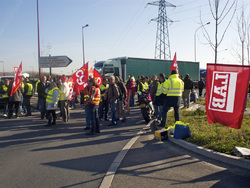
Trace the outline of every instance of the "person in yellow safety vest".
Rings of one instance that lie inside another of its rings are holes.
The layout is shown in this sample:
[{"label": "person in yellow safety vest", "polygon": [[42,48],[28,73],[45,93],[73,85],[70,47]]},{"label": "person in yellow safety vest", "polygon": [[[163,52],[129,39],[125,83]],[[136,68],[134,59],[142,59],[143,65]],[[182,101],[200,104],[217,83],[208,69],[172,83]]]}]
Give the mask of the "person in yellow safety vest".
[{"label": "person in yellow safety vest", "polygon": [[[58,106],[58,101],[60,96],[59,94],[59,90],[55,82],[51,82],[50,85],[50,87],[46,89],[47,96],[46,101],[46,105],[48,121],[48,124],[44,126],[49,126],[57,124],[56,123],[56,115],[55,110],[57,110]],[[51,124],[52,119],[53,117],[53,121]],[[51,116],[52,114],[52,118]]]},{"label": "person in yellow safety vest", "polygon": [[9,98],[8,93],[7,91],[10,83],[10,80],[6,79],[5,79],[2,85],[1,89],[1,93],[3,98],[4,106],[4,112],[3,116],[6,117],[7,117],[7,111],[9,102]]},{"label": "person in yellow safety vest", "polygon": [[144,76],[143,78],[142,76],[141,81],[138,86],[138,92],[137,92],[139,95],[143,92],[147,93],[146,87],[145,86],[145,82],[146,78]]},{"label": "person in yellow safety vest", "polygon": [[107,116],[108,116],[109,105],[108,104],[108,100],[105,96],[106,93],[109,87],[108,81],[107,78],[104,77],[102,83],[103,81],[102,85],[100,85],[101,94],[101,98],[99,106],[99,117],[100,121],[102,120],[103,116],[103,110],[104,112],[104,119],[105,121],[109,121]]},{"label": "person in yellow safety vest", "polygon": [[149,88],[149,79],[146,75],[145,80],[145,84],[144,82],[145,90],[147,90],[148,92]]},{"label": "person in yellow safety vest", "polygon": [[27,114],[24,116],[31,116],[31,110],[30,101],[33,94],[33,86],[30,82],[28,78],[26,78],[24,82],[25,82],[24,87],[23,100],[24,106],[25,106],[27,110]]},{"label": "person in yellow safety vest", "polygon": [[168,80],[164,82],[163,87],[163,94],[167,95],[166,96],[166,97],[163,108],[162,116],[162,120],[160,125],[161,127],[165,127],[167,117],[167,113],[170,108],[170,107],[174,107],[174,111],[175,121],[179,121],[180,117],[179,116],[179,108],[181,100],[182,93],[184,90],[184,83],[179,77],[176,70],[172,70],[171,73],[171,75]]}]

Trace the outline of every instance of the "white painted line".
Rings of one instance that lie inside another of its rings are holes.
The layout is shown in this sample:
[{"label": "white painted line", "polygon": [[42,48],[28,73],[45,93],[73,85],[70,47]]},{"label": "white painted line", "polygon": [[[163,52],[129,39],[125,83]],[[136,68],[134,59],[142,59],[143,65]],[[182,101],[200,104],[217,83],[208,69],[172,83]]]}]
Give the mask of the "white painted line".
[{"label": "white painted line", "polygon": [[[124,147],[118,154],[111,165],[103,179],[99,188],[109,188],[111,185],[113,179],[117,171],[117,170],[125,156],[129,150],[137,140],[140,136],[140,135],[144,133],[144,131],[142,131],[148,128],[142,128],[144,129],[140,131],[139,131],[136,136],[133,137]],[[146,126],[149,127],[149,125]]]}]

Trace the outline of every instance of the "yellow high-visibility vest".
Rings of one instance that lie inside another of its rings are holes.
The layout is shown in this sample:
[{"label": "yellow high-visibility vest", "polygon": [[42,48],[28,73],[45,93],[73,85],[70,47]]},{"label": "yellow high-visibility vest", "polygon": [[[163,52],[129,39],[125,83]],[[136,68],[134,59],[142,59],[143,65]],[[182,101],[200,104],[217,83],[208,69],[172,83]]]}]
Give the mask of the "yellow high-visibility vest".
[{"label": "yellow high-visibility vest", "polygon": [[60,94],[58,87],[54,87],[53,89],[49,90],[48,94],[47,95],[46,102],[51,103],[53,103],[53,94],[54,90],[58,90],[59,94],[58,98],[59,100]]},{"label": "yellow high-visibility vest", "polygon": [[7,93],[7,91],[8,87],[4,85],[2,85],[3,91],[6,93],[2,95],[4,99],[5,98],[8,98],[9,97]]},{"label": "yellow high-visibility vest", "polygon": [[160,96],[163,92],[163,84],[164,82],[160,83],[159,83],[157,87],[157,89],[156,96]]},{"label": "yellow high-visibility vest", "polygon": [[28,93],[27,91],[26,95],[32,95],[33,93],[33,85],[29,83],[24,84],[27,85],[28,85]]},{"label": "yellow high-visibility vest", "polygon": [[167,95],[168,96],[181,96],[184,89],[184,82],[179,78],[177,74],[174,74],[170,76],[168,80],[166,80],[163,84],[163,93]]}]

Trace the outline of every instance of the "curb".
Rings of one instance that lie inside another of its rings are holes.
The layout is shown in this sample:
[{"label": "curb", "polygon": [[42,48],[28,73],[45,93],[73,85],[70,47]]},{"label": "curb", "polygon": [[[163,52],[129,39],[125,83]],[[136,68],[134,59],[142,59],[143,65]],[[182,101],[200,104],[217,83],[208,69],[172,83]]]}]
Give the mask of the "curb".
[{"label": "curb", "polygon": [[229,155],[211,150],[191,143],[184,140],[178,139],[172,138],[174,137],[169,137],[169,139],[168,140],[173,143],[184,148],[192,151],[199,154],[216,160],[224,163],[239,167],[244,168],[250,170],[250,160],[248,160],[238,157]]}]

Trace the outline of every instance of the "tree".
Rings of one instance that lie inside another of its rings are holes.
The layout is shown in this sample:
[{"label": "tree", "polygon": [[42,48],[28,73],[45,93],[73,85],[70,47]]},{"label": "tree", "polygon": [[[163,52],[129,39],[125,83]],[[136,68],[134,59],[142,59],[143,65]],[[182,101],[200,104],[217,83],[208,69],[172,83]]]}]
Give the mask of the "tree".
[{"label": "tree", "polygon": [[[214,43],[212,40],[209,33],[208,32],[204,26],[205,26],[200,16],[200,18],[202,27],[204,32],[203,31],[204,36],[214,51],[215,55],[215,65],[217,62],[217,53],[219,45],[221,44],[228,28],[231,23],[236,11],[237,5],[237,0],[233,0],[233,2],[232,2],[229,0],[227,0],[221,8],[220,4],[222,0],[209,0],[209,5],[212,16],[215,21],[215,28],[214,39],[215,37]],[[224,30],[220,36],[219,35],[219,28],[220,24],[224,21],[226,17],[230,15],[231,12],[231,16]]]}]

